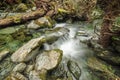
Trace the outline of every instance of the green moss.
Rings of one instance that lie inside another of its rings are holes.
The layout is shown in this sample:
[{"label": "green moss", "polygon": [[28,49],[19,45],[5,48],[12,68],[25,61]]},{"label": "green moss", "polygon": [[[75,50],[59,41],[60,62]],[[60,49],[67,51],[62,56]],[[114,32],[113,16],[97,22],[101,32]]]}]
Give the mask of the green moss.
[{"label": "green moss", "polygon": [[54,51],[55,51],[62,54],[64,52],[62,50],[58,49],[54,49]]},{"label": "green moss", "polygon": [[117,17],[113,23],[112,25],[114,26],[109,29],[113,32],[119,32],[120,30],[120,17]]},{"label": "green moss", "polygon": [[119,25],[120,25],[120,17],[118,17],[115,19],[115,23]]},{"label": "green moss", "polygon": [[93,58],[89,58],[88,61],[88,66],[93,70],[94,74],[95,74],[100,77],[104,79],[105,80],[113,80],[118,79],[119,80],[120,79],[116,74],[115,76],[114,71],[112,67],[104,62],[94,57]]},{"label": "green moss", "polygon": [[15,41],[9,42],[10,43],[6,44],[6,48],[10,50],[11,54],[12,53],[17,50],[17,49],[23,45],[23,42],[22,42],[18,40],[13,40]]},{"label": "green moss", "polygon": [[119,41],[120,41],[120,37],[118,36],[114,36],[113,35],[112,40]]},{"label": "green moss", "polygon": [[39,75],[41,80],[46,80],[47,78],[47,70],[43,69],[44,70],[41,70]]},{"label": "green moss", "polygon": [[18,15],[14,17],[13,18],[13,19],[15,23],[19,23],[21,21],[21,17],[22,16]]},{"label": "green moss", "polygon": [[61,8],[58,8],[58,12],[61,13],[70,13],[66,10]]},{"label": "green moss", "polygon": [[17,6],[16,10],[20,12],[21,11],[26,11],[28,8],[26,4],[22,3],[21,3]]}]

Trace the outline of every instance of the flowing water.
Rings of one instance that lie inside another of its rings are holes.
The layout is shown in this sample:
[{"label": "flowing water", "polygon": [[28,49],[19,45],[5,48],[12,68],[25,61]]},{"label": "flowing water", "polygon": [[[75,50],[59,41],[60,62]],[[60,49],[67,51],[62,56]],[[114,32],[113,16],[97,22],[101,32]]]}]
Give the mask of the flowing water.
[{"label": "flowing water", "polygon": [[93,80],[89,71],[87,68],[87,64],[86,59],[92,56],[93,55],[93,51],[89,48],[88,47],[84,42],[85,41],[87,41],[92,38],[93,35],[92,34],[91,36],[92,32],[93,31],[87,30],[81,25],[73,24],[67,24],[64,23],[60,24],[56,24],[56,27],[64,27],[70,30],[69,31],[69,32],[63,36],[59,38],[56,42],[51,45],[50,45],[46,43],[44,45],[46,50],[54,49],[58,48],[62,50],[63,50],[63,57],[74,61],[77,63],[78,63],[79,66],[81,70],[81,75],[79,80]]}]

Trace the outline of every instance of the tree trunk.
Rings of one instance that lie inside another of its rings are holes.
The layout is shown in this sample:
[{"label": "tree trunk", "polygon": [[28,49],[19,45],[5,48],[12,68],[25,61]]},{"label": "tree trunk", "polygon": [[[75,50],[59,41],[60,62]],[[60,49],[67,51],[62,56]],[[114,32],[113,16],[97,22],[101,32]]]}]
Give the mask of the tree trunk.
[{"label": "tree trunk", "polygon": [[32,12],[19,15],[11,16],[13,17],[8,17],[4,19],[0,19],[0,28],[3,28],[7,26],[21,23],[27,22],[27,21],[41,17],[45,15],[45,11],[41,9],[39,9],[37,10]]}]

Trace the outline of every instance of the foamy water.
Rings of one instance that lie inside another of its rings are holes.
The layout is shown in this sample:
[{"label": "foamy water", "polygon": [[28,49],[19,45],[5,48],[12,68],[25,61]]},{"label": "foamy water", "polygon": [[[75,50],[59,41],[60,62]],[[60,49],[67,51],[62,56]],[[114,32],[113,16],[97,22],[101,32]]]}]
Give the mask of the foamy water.
[{"label": "foamy water", "polygon": [[[86,69],[87,65],[86,64],[86,58],[92,55],[92,50],[89,49],[86,44],[85,44],[81,42],[80,41],[81,38],[85,38],[84,37],[78,38],[76,37],[76,33],[79,29],[79,25],[71,25],[63,23],[64,24],[57,24],[56,27],[64,27],[69,29],[70,30],[69,33],[59,38],[58,41],[57,41],[51,45],[50,45],[46,43],[44,45],[46,50],[54,49],[57,48],[62,50],[63,52],[63,58],[65,58],[76,61],[81,69],[82,73],[81,74],[80,80],[93,80],[89,78],[90,74],[89,73]],[[87,37],[86,38],[87,40]]]}]

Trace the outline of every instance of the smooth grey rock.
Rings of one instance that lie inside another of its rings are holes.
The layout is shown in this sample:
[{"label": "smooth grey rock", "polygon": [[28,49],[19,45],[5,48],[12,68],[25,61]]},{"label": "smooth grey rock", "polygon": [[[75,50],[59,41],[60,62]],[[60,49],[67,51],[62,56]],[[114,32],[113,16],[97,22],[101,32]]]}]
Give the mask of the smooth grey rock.
[{"label": "smooth grey rock", "polygon": [[76,80],[80,80],[79,79],[81,75],[81,70],[77,63],[72,61],[68,61],[67,65],[68,69],[73,76],[74,76]]},{"label": "smooth grey rock", "polygon": [[2,50],[4,51],[0,52],[0,61],[9,54],[9,51],[7,50]]},{"label": "smooth grey rock", "polygon": [[20,63],[14,67],[13,71],[16,72],[23,72],[25,70],[26,66],[26,64],[24,63]]},{"label": "smooth grey rock", "polygon": [[42,41],[43,41],[41,37],[39,38],[33,39],[31,40],[20,48],[14,53],[13,54],[11,57],[12,61],[15,62],[26,62],[30,60],[37,55],[39,51],[39,47],[41,46]]},{"label": "smooth grey rock", "polygon": [[62,59],[62,51],[58,49],[54,49],[54,50],[45,51],[37,56],[36,61],[36,65],[35,66],[36,70],[40,70],[44,69],[49,70],[53,69],[58,66],[59,62],[60,63]]}]

